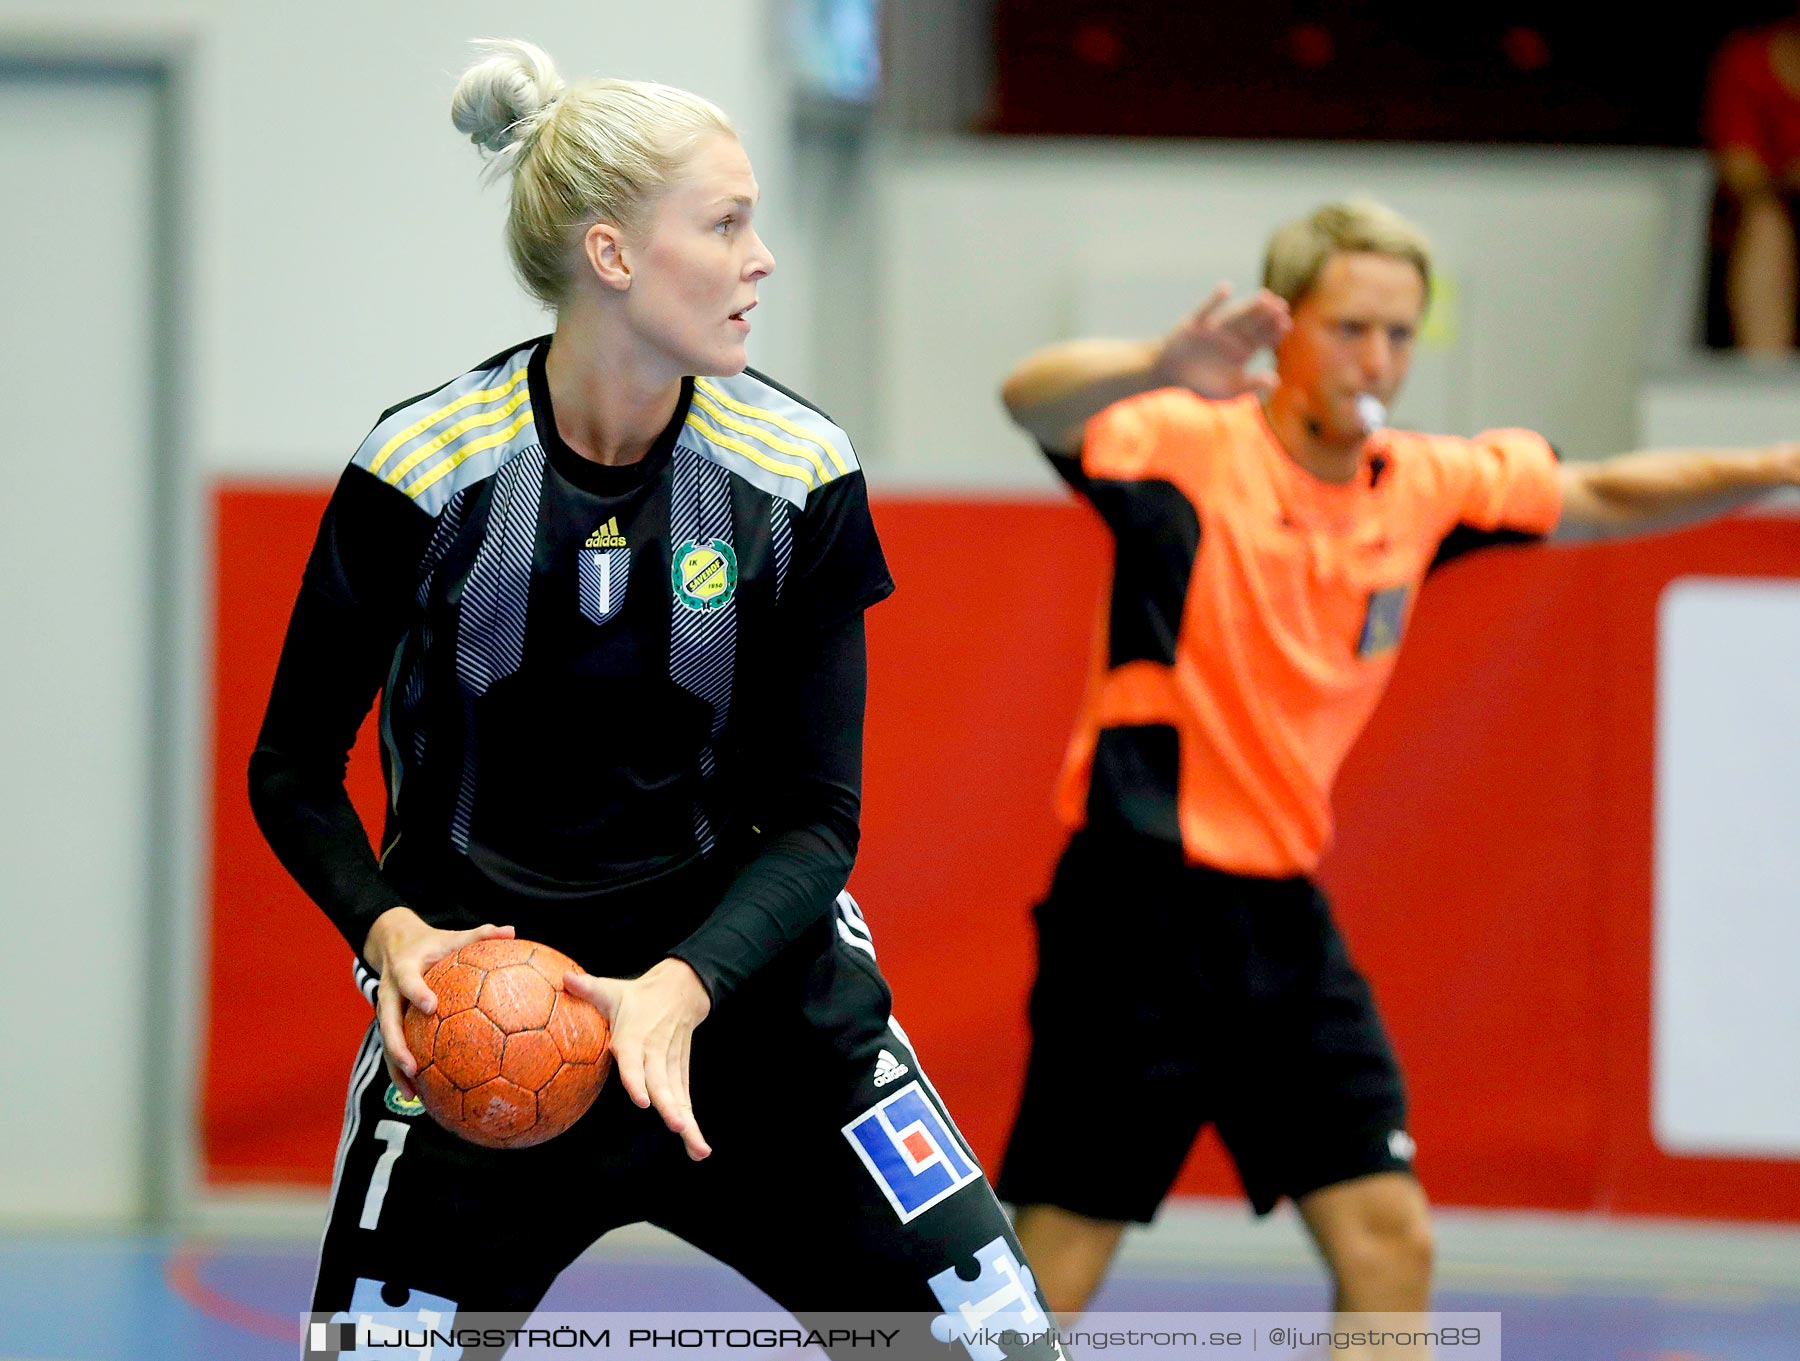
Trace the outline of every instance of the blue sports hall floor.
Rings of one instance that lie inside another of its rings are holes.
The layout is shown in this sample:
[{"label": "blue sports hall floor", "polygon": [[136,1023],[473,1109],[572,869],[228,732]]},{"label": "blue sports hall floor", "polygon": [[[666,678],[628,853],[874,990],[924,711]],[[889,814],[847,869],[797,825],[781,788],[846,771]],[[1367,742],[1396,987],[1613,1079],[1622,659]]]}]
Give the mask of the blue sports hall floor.
[{"label": "blue sports hall floor", "polygon": [[[1506,1361],[1792,1361],[1800,1356],[1800,1230],[1606,1222],[1584,1218],[1463,1213],[1440,1217],[1439,1309],[1500,1313]],[[313,1242],[304,1208],[269,1220],[254,1213],[215,1215],[192,1237],[110,1236],[73,1232],[0,1230],[0,1361],[290,1361],[298,1355],[299,1315],[311,1284]],[[1290,1215],[1257,1226],[1233,1206],[1182,1206],[1132,1239],[1095,1309],[1120,1313],[1319,1311],[1329,1307],[1326,1287]],[[757,1310],[764,1298],[732,1272],[658,1235],[629,1231],[616,1235],[565,1274],[545,1308],[575,1311]]]}]

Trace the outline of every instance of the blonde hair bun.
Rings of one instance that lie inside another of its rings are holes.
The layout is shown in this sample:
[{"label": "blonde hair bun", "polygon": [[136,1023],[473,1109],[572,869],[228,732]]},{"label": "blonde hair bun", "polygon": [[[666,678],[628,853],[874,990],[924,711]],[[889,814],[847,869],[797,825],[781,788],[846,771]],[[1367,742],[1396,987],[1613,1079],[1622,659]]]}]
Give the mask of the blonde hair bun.
[{"label": "blonde hair bun", "polygon": [[549,56],[538,46],[522,40],[484,39],[475,44],[482,57],[464,72],[453,94],[451,112],[453,125],[479,147],[502,157],[523,143],[566,88]]},{"label": "blonde hair bun", "polygon": [[451,102],[454,126],[489,154],[487,177],[511,176],[507,244],[520,279],[534,296],[553,308],[561,305],[579,266],[582,235],[592,223],[603,220],[631,228],[680,173],[705,135],[736,135],[730,120],[716,105],[690,92],[644,80],[590,79],[567,88],[547,55],[529,41],[488,39],[476,43],[480,56],[460,79]]}]

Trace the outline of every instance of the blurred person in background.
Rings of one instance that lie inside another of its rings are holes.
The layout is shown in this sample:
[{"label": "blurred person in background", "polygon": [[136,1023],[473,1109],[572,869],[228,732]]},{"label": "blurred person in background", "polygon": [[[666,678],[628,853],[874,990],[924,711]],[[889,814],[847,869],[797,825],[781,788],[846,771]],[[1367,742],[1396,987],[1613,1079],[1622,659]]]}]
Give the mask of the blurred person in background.
[{"label": "blurred person in background", "polygon": [[1794,208],[1800,193],[1800,16],[1732,35],[1722,46],[1713,63],[1707,93],[1706,138],[1714,160],[1721,199],[1717,228],[1725,252],[1723,286],[1731,343],[1749,353],[1778,355],[1792,353],[1796,337],[1797,259]]},{"label": "blurred person in background", "polygon": [[[1036,916],[1039,966],[1030,1004],[1033,1044],[1021,1105],[997,1184],[1053,1310],[1066,1320],[1085,1308],[1129,1223],[1151,1220],[1203,1126],[1216,1126],[1259,1215],[1292,1198],[1329,1270],[1340,1311],[1415,1311],[1427,1308],[1433,1251],[1427,1200],[1415,1173],[1401,1073],[1375,1005],[1311,877],[1331,837],[1331,784],[1387,685],[1421,584],[1435,564],[1488,544],[1640,533],[1713,516],[1800,478],[1800,445],[1756,451],[1669,451],[1563,464],[1540,434],[1497,429],[1467,440],[1385,428],[1385,411],[1404,385],[1432,284],[1429,247],[1418,230],[1381,204],[1330,203],[1271,237],[1262,292],[1234,303],[1224,287],[1165,337],[1143,341],[1072,340],[1028,355],[1004,382],[1006,408],[1115,538],[1111,602],[1058,792],[1058,815],[1073,834]],[[1272,346],[1275,372],[1252,374],[1246,364]]]},{"label": "blurred person in background", "polygon": [[[858,843],[866,669],[863,612],[893,589],[849,438],[812,405],[746,367],[749,314],[775,264],[755,225],[760,190],[731,122],[704,98],[649,82],[599,80],[565,87],[543,51],[499,41],[461,78],[452,119],[512,177],[508,240],[520,279],[555,315],[554,334],[521,342],[381,416],[339,480],[302,579],[250,771],[253,810],[278,857],[344,936],[376,1012],[354,1066],[312,1309],[333,1321],[434,1315],[443,1329],[528,1316],[561,1270],[615,1226],[649,1220],[736,1268],[789,1310],[950,1313],[977,1302],[993,1325],[1039,1334],[1008,1356],[1059,1356],[1005,1214],[894,1021],[866,922],[844,888]],[[568,1132],[532,1148],[481,1148],[422,1118],[401,1010],[436,1006],[424,973],[468,943],[517,931],[581,962],[563,981],[610,1020],[618,1077]],[[347,753],[377,692],[389,802],[379,861],[343,787]]]}]

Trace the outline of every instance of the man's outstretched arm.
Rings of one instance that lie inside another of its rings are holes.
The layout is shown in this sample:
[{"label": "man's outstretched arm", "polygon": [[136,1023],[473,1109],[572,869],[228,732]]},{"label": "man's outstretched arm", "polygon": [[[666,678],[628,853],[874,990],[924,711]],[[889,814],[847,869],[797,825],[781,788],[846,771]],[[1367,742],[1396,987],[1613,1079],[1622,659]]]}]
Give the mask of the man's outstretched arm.
[{"label": "man's outstretched arm", "polygon": [[1260,350],[1276,345],[1291,325],[1286,303],[1264,290],[1235,303],[1229,301],[1229,288],[1221,284],[1204,304],[1166,336],[1155,340],[1072,340],[1035,351],[1014,367],[1002,386],[1002,399],[1012,419],[1043,446],[1058,453],[1077,453],[1087,421],[1110,405],[1143,392],[1166,387],[1186,387],[1212,399],[1273,387],[1273,375],[1247,373],[1245,366]]},{"label": "man's outstretched arm", "polygon": [[1628,453],[1597,461],[1564,463],[1561,468],[1563,507],[1554,538],[1567,540],[1619,537],[1673,529],[1704,521],[1745,505],[1777,487],[1800,485],[1800,443],[1750,450],[1673,450]]}]

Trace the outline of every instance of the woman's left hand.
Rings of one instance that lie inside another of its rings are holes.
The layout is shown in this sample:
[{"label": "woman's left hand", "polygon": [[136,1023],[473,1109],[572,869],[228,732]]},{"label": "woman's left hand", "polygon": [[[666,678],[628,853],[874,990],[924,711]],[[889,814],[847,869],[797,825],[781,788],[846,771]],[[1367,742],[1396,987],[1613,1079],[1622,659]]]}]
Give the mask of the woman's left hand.
[{"label": "woman's left hand", "polygon": [[619,1077],[632,1101],[641,1108],[655,1108],[671,1131],[681,1136],[691,1160],[702,1160],[712,1151],[695,1121],[689,1090],[689,1064],[692,1032],[710,1012],[711,999],[695,971],[683,961],[668,957],[634,980],[603,978],[570,971],[563,979],[567,990],[599,1007],[611,1027],[611,1045]]}]

